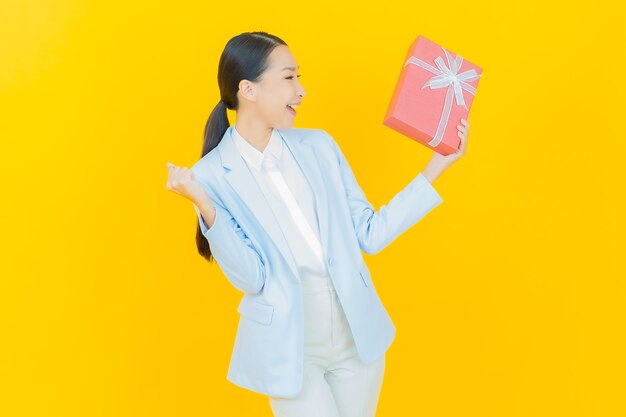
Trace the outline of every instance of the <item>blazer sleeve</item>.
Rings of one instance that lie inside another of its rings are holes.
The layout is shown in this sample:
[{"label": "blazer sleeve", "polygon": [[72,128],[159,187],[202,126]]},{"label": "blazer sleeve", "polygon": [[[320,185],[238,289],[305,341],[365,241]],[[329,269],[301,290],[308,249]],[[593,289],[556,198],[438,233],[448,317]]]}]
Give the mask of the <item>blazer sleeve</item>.
[{"label": "blazer sleeve", "polygon": [[368,254],[374,254],[379,252],[387,246],[401,234],[415,224],[434,208],[444,201],[431,184],[421,172],[386,204],[376,211],[358,184],[349,164],[336,141],[325,131],[338,160],[342,180],[354,228],[361,250]]},{"label": "blazer sleeve", "polygon": [[235,288],[244,293],[253,294],[260,292],[265,283],[265,266],[261,256],[255,248],[252,242],[243,231],[237,222],[226,209],[220,205],[210,189],[203,184],[216,211],[216,215],[213,225],[208,228],[198,207],[194,204],[193,205],[198,217],[198,221],[203,235],[208,240],[212,255],[216,260],[226,277]]}]

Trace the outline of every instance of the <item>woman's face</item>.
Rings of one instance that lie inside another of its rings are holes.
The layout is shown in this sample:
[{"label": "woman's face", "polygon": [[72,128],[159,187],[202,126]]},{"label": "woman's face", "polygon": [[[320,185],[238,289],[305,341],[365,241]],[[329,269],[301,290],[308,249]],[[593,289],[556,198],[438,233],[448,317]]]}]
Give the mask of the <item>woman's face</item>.
[{"label": "woman's face", "polygon": [[[297,107],[306,93],[298,79],[298,65],[293,55],[287,46],[279,45],[273,49],[268,58],[268,67],[259,80],[253,84],[256,109],[260,117],[271,127],[281,129],[293,127]],[[287,106],[293,105],[293,109]]]}]

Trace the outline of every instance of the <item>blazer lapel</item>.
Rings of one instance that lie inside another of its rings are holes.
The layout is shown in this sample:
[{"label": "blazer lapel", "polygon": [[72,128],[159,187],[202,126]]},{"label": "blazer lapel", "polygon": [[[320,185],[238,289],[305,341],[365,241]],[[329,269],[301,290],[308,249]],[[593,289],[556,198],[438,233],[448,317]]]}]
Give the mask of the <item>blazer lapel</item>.
[{"label": "blazer lapel", "polygon": [[328,204],[326,187],[322,173],[326,172],[325,161],[320,159],[316,153],[311,142],[305,140],[293,130],[278,130],[278,133],[282,136],[311,187],[314,196],[318,221],[318,229],[320,233],[320,240],[325,264],[327,257],[326,249],[328,246]]},{"label": "blazer lapel", "polygon": [[[293,255],[278,223],[260,188],[256,184],[255,179],[239,153],[232,137],[233,126],[230,126],[219,144],[220,153],[223,167],[228,168],[225,173],[225,177],[239,197],[254,215],[257,221],[264,229],[275,243],[295,275],[299,280],[299,272]],[[326,191],[321,174],[324,168],[320,164],[311,145],[292,132],[278,130],[289,148],[311,186],[315,199],[321,242],[325,260],[328,235],[327,224],[327,198]]]},{"label": "blazer lapel", "polygon": [[262,226],[279,248],[284,257],[290,266],[296,277],[298,277],[298,272],[296,264],[278,223],[260,188],[257,186],[256,181],[239,152],[232,137],[232,132],[233,126],[230,126],[224,136],[219,145],[223,167],[230,169],[225,172],[225,177],[241,201],[246,205],[256,218],[257,222]]}]

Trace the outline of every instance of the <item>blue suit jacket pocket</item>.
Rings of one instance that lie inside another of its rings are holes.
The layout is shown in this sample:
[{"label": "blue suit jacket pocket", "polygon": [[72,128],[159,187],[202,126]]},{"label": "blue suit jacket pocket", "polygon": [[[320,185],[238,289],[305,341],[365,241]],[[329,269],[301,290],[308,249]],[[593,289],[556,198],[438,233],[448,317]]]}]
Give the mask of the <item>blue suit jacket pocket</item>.
[{"label": "blue suit jacket pocket", "polygon": [[249,298],[244,296],[241,301],[238,307],[238,312],[244,317],[262,324],[267,325],[271,323],[273,315],[274,310],[274,306],[266,304],[260,303]]},{"label": "blue suit jacket pocket", "polygon": [[371,276],[368,268],[365,264],[360,271],[361,278],[363,282],[363,284],[367,287],[371,286]]}]

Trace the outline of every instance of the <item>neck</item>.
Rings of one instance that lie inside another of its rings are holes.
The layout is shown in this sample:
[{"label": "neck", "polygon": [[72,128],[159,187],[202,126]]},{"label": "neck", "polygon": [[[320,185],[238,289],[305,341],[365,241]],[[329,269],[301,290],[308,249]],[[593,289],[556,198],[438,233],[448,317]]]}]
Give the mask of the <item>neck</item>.
[{"label": "neck", "polygon": [[253,147],[261,152],[263,152],[269,141],[273,128],[261,123],[247,122],[244,120],[237,120],[235,124],[235,128],[241,137],[242,137]]}]

